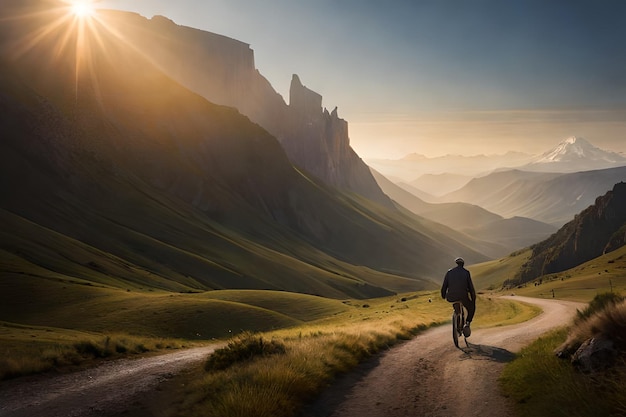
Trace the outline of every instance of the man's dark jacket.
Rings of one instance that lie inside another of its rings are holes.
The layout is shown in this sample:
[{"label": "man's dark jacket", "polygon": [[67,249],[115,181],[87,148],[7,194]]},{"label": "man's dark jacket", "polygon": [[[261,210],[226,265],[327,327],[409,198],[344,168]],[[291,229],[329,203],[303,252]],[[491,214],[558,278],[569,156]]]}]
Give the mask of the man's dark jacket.
[{"label": "man's dark jacket", "polygon": [[471,296],[471,300],[476,300],[476,295],[472,280],[469,271],[460,265],[447,271],[441,290],[441,297],[451,302],[468,299],[468,292]]}]

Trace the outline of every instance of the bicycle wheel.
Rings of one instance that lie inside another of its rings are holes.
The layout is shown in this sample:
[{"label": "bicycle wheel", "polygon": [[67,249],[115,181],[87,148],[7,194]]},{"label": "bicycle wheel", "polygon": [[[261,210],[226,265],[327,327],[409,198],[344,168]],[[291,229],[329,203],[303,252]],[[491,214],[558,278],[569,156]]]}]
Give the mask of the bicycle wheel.
[{"label": "bicycle wheel", "polygon": [[457,313],[455,311],[452,316],[452,327],[453,339],[454,343],[457,348],[459,347],[459,328],[458,326],[459,322]]}]

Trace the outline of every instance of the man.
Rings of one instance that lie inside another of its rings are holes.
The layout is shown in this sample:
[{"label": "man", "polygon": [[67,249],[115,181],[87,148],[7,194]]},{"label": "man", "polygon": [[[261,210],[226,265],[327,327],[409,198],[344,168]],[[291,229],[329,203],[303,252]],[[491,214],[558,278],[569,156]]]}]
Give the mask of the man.
[{"label": "man", "polygon": [[476,295],[470,272],[464,268],[464,259],[459,257],[455,259],[457,267],[448,270],[445,276],[441,290],[441,297],[452,303],[460,300],[467,310],[468,314],[466,323],[463,329],[463,333],[465,337],[469,337],[471,333],[470,324],[475,314],[476,302]]}]

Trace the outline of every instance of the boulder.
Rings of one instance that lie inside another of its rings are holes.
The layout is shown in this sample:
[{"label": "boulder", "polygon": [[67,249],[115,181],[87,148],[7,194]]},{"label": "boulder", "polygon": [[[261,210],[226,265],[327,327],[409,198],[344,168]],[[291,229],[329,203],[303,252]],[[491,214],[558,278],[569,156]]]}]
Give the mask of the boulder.
[{"label": "boulder", "polygon": [[571,362],[577,369],[584,373],[591,373],[604,370],[612,366],[618,356],[618,352],[613,341],[605,338],[594,337],[587,340],[579,347],[572,357]]}]

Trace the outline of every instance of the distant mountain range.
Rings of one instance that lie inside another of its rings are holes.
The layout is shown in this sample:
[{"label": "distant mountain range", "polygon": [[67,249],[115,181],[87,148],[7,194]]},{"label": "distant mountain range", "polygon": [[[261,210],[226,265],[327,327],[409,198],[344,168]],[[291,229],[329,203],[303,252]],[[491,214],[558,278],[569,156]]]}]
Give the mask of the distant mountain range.
[{"label": "distant mountain range", "polygon": [[465,202],[477,205],[506,218],[519,216],[533,219],[559,227],[574,218],[574,216],[592,204],[598,196],[603,195],[617,183],[626,179],[626,166],[615,168],[566,174],[560,173],[549,173],[514,170],[498,172],[472,180],[460,189],[441,197],[438,202]]},{"label": "distant mountain range", "polygon": [[[452,155],[431,158],[418,154],[411,154],[397,160],[385,159],[366,159],[367,164],[387,177],[397,179],[409,183],[417,180],[424,175],[434,175],[449,174],[473,177],[479,175],[485,175],[495,170],[505,167],[511,168],[526,164],[532,160],[533,156],[525,153],[515,152],[509,152],[501,155],[476,155],[472,156]],[[441,189],[436,189],[433,194],[440,194]],[[429,192],[433,190],[423,190]]]},{"label": "distant mountain range", "polygon": [[367,159],[367,163],[373,168],[397,182],[406,182],[429,194],[438,195],[453,191],[455,187],[459,187],[463,181],[463,177],[480,177],[499,170],[515,169],[527,171],[569,173],[618,167],[626,165],[626,157],[618,153],[599,149],[583,138],[571,137],[566,139],[551,149],[537,156],[516,152],[511,152],[501,155],[483,155],[469,156],[449,155],[433,158],[429,158],[422,155],[412,154],[398,160]]},{"label": "distant mountain range", "polygon": [[381,174],[373,170],[374,176],[385,193],[391,197],[396,203],[418,215],[435,222],[440,223],[466,235],[465,241],[478,250],[494,258],[502,257],[514,251],[528,246],[544,239],[556,231],[557,227],[535,220],[521,217],[505,218],[468,202],[430,203],[421,199],[401,186],[395,184],[387,179]]}]

